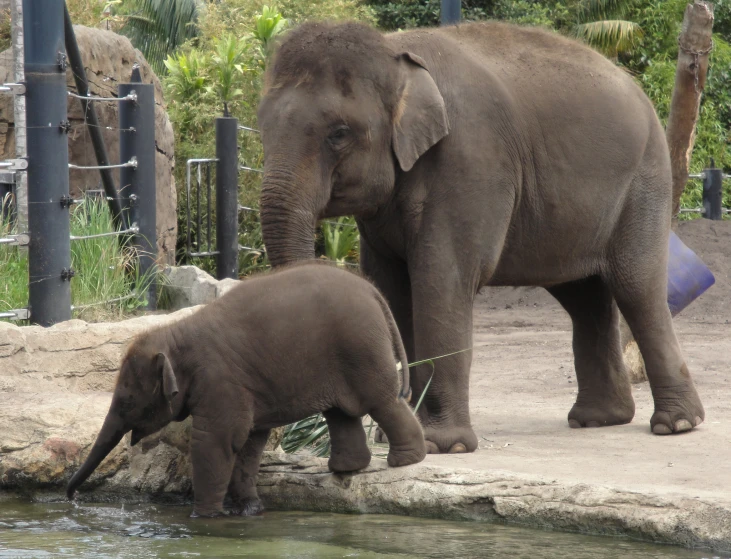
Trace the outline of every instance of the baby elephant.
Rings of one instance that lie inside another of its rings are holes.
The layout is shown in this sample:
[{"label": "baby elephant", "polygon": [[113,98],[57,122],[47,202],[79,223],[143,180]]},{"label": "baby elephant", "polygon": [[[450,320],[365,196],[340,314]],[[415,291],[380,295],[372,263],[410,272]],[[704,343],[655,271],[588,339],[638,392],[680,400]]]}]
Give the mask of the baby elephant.
[{"label": "baby elephant", "polygon": [[313,262],[295,265],[245,281],[189,317],[138,336],[124,357],[108,414],[89,456],[67,485],[68,499],[130,430],[132,445],[170,423],[192,416],[191,449],[194,501],[193,517],[221,515],[227,490],[240,514],[255,514],[263,510],[256,491],[256,477],[269,430],[323,412],[331,437],[330,471],[345,472],[366,468],[371,458],[361,417],[368,413],[386,434],[389,444],[388,465],[403,466],[419,462],[426,456],[422,429],[407,402],[411,395],[406,354],[391,312],[376,287],[350,272]]}]

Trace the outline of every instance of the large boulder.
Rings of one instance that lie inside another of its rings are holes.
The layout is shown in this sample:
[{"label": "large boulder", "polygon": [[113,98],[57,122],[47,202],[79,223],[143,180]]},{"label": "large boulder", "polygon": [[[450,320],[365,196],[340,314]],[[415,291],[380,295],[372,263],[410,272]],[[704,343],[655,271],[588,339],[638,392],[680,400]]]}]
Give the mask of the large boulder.
[{"label": "large boulder", "polygon": [[[128,38],[109,31],[74,25],[75,32],[88,80],[91,93],[96,96],[109,97],[117,96],[117,85],[130,80],[133,64],[139,64],[142,82],[153,84],[155,89],[157,222],[158,252],[161,263],[170,264],[174,263],[177,228],[176,204],[177,198],[173,172],[174,164],[173,129],[167,114],[161,84],[140,51],[134,48]],[[72,127],[69,136],[69,162],[78,165],[97,165],[92,143],[84,122],[80,100],[69,97],[68,102],[68,117]],[[96,102],[95,107],[111,163],[119,163],[118,102]],[[13,102],[11,96],[0,96],[0,159],[15,158],[15,144]],[[88,189],[102,189],[98,171],[70,170],[70,186],[71,196],[77,198]],[[8,50],[0,54],[0,83],[12,81],[12,51]],[[77,91],[71,67],[67,71],[67,83],[69,91]],[[114,170],[115,182],[119,189],[119,172]]]}]

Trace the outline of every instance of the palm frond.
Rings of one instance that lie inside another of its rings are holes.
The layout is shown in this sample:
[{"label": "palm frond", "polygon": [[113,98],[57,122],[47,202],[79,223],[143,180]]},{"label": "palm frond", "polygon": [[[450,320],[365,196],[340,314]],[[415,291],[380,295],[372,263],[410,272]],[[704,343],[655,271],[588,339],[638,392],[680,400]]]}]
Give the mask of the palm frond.
[{"label": "palm frond", "polygon": [[121,32],[129,37],[135,47],[139,48],[156,73],[163,74],[166,69],[164,60],[185,42],[197,34],[198,1],[194,0],[132,0],[133,8],[127,18]]},{"label": "palm frond", "polygon": [[579,20],[582,22],[589,22],[612,19],[618,16],[623,15],[626,11],[636,0],[583,0],[579,8]]},{"label": "palm frond", "polygon": [[630,21],[620,20],[605,20],[586,23],[577,25],[574,30],[575,35],[591,45],[609,55],[614,55],[630,51],[641,37],[643,33],[641,27],[636,23]]}]

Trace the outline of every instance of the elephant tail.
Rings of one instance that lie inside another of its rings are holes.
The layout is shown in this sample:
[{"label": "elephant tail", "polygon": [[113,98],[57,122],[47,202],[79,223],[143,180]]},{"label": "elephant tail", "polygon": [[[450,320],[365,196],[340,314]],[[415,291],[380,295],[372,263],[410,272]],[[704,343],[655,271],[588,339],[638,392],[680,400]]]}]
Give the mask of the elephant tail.
[{"label": "elephant tail", "polygon": [[398,327],[388,304],[380,292],[376,289],[376,297],[381,307],[389,329],[394,354],[395,358],[399,361],[397,370],[401,373],[401,390],[399,394],[399,398],[403,398],[408,402],[411,400],[412,392],[410,385],[410,380],[407,355]]}]

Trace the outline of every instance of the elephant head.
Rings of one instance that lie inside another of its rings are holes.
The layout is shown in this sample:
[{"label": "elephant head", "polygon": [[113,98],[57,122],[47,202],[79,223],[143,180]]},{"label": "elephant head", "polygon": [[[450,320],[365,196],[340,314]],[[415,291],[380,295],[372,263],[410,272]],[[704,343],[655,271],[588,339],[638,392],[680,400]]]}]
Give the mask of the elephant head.
[{"label": "elephant head", "polygon": [[392,196],[398,173],[410,171],[423,154],[448,134],[449,125],[444,101],[423,59],[408,51],[396,52],[389,46],[385,37],[373,29],[354,23],[340,24],[306,23],[288,33],[277,50],[265,76],[265,88],[258,113],[265,158],[261,200],[261,215],[263,234],[269,258],[274,266],[314,256],[313,233],[318,219],[343,215],[373,216]]},{"label": "elephant head", "polygon": [[100,432],[85,462],[69,481],[66,492],[69,499],[73,499],[76,489],[88,478],[104,459],[116,446],[127,432],[132,431],[131,442],[133,446],[143,438],[159,430],[172,421],[180,411],[181,405],[177,380],[169,359],[165,352],[155,351],[150,343],[142,341],[133,344],[123,360],[110,407]]}]

